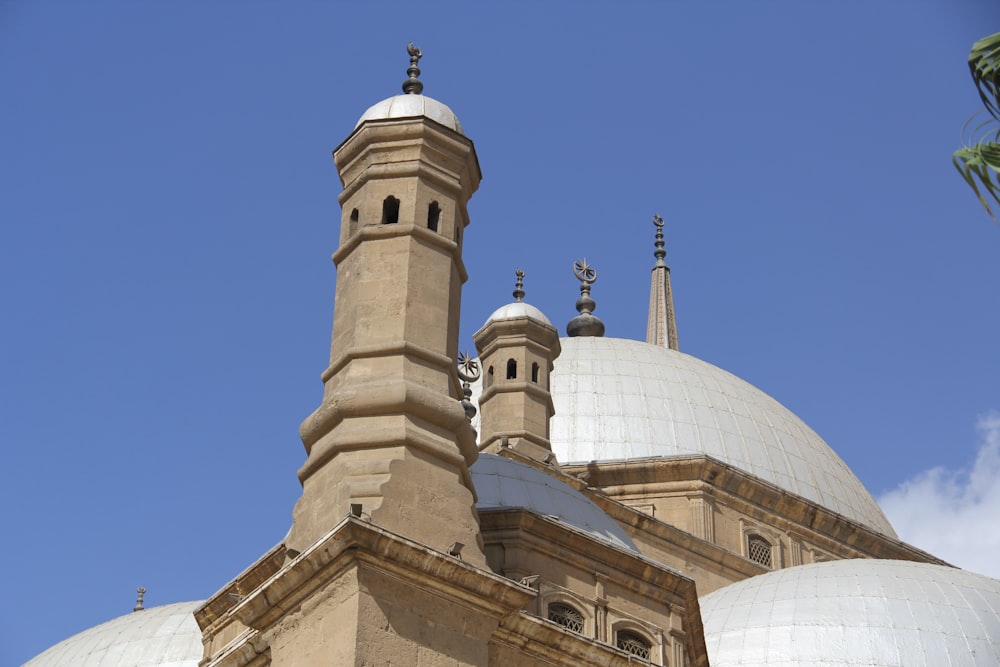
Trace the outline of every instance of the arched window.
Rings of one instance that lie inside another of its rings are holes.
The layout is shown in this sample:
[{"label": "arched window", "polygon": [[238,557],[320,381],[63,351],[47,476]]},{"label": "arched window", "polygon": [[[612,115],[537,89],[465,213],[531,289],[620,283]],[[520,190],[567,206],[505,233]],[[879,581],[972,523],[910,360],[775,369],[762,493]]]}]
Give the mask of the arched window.
[{"label": "arched window", "polygon": [[390,195],[383,201],[383,207],[382,224],[396,224],[398,221],[400,201],[396,198]]},{"label": "arched window", "polygon": [[538,363],[533,362],[531,370],[531,381],[537,384],[539,373],[539,367]]},{"label": "arched window", "polygon": [[351,213],[349,220],[349,232],[353,235],[357,230],[358,223],[359,219],[359,212],[357,208],[354,208]]},{"label": "arched window", "polygon": [[516,379],[517,375],[517,362],[513,359],[509,359],[507,363],[507,367],[506,376],[507,379]]},{"label": "arched window", "polygon": [[630,631],[618,631],[616,638],[616,646],[621,650],[645,660],[649,660],[651,645],[645,638],[637,633]]},{"label": "arched window", "polygon": [[494,369],[492,365],[488,369],[486,378],[485,383],[485,387],[489,387],[492,385],[494,377]]},{"label": "arched window", "polygon": [[571,631],[578,633],[582,633],[584,625],[584,619],[582,614],[574,608],[568,605],[560,603],[548,604],[548,619],[558,624]]},{"label": "arched window", "polygon": [[433,201],[429,206],[428,210],[427,227],[432,231],[438,231],[438,225],[440,214],[440,208],[437,202]]},{"label": "arched window", "polygon": [[771,543],[760,535],[752,534],[747,537],[747,556],[750,560],[768,568],[772,568],[772,547]]}]

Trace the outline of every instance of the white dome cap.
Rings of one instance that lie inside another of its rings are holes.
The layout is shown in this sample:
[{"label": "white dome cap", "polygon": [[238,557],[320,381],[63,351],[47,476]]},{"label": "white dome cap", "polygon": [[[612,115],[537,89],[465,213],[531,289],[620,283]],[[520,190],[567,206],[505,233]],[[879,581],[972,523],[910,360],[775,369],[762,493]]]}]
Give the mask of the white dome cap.
[{"label": "white dome cap", "polygon": [[525,317],[535,320],[549,326],[553,326],[549,319],[537,307],[522,301],[515,301],[501,307],[494,311],[487,319],[486,324],[495,321]]},{"label": "white dome cap", "polygon": [[[698,455],[710,456],[894,538],[895,532],[874,499],[840,457],[819,436],[789,410],[763,392],[726,371],[678,351],[631,340],[600,337],[573,337],[560,339],[562,352],[555,362],[549,385],[556,413],[550,421],[550,442],[561,463]],[[475,401],[481,391],[481,383],[473,388]]]},{"label": "white dome cap", "polygon": [[202,634],[193,614],[204,602],[196,601],[159,606],[127,614],[79,633],[53,646],[26,663],[23,667],[63,667],[72,666],[101,667],[197,667],[203,653]]},{"label": "white dome cap", "polygon": [[461,125],[453,111],[446,105],[432,98],[423,95],[411,94],[403,94],[384,99],[367,109],[356,124],[356,128],[367,121],[417,117],[425,117],[437,122],[454,131],[464,135]]},{"label": "white dome cap", "polygon": [[539,515],[553,517],[600,540],[639,554],[639,549],[619,525],[583,494],[548,474],[531,466],[496,455],[481,453],[470,469],[478,498],[477,509],[482,510],[509,508],[522,508]]},{"label": "white dome cap", "polygon": [[789,568],[761,575],[720,589],[700,599],[707,648],[712,667],[751,666],[790,667],[794,666],[827,667],[869,666],[886,667],[1000,665],[1000,580],[945,566],[905,561],[873,560],[843,560]]}]

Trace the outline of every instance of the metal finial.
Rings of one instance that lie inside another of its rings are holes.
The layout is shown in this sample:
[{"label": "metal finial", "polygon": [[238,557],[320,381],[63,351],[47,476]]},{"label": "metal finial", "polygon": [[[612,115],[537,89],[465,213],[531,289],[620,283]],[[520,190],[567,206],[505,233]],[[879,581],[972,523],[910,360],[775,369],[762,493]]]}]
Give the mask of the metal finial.
[{"label": "metal finial", "polygon": [[518,302],[522,301],[525,294],[523,287],[523,279],[525,274],[523,270],[518,267],[515,272],[517,279],[515,289],[513,292],[514,299]]},{"label": "metal finial", "polygon": [[406,94],[413,94],[418,95],[422,93],[423,88],[423,84],[418,78],[421,72],[418,66],[418,62],[422,56],[422,52],[419,48],[415,47],[412,41],[407,45],[407,51],[410,57],[410,65],[407,70],[408,78],[402,85],[403,92]]},{"label": "metal finial", "polygon": [[590,285],[596,281],[597,277],[596,269],[589,265],[586,258],[578,260],[574,263],[574,274],[581,283],[581,293],[585,292],[589,294],[590,289]]},{"label": "metal finial", "polygon": [[580,290],[581,295],[576,304],[576,309],[580,313],[567,324],[567,334],[572,337],[581,336],[592,336],[599,337],[604,335],[605,327],[602,321],[591,313],[596,307],[596,303],[590,296],[591,287],[597,278],[597,271],[583,258],[574,262],[574,274],[581,283]]},{"label": "metal finial", "polygon": [[664,265],[664,260],[666,255],[663,231],[664,222],[662,217],[657,214],[653,218],[653,222],[657,229],[656,234],[654,257],[657,259],[656,266]]},{"label": "metal finial", "polygon": [[470,399],[472,394],[470,383],[478,381],[481,376],[481,368],[478,360],[470,356],[468,352],[464,351],[460,355],[458,359],[458,368],[457,373],[462,382],[463,400],[462,398],[461,403],[467,418],[470,422],[477,415],[477,409]]},{"label": "metal finial", "polygon": [[139,587],[136,589],[138,595],[136,605],[133,610],[134,612],[143,611],[144,609],[143,602],[144,594],[146,593],[146,589],[143,587]]}]

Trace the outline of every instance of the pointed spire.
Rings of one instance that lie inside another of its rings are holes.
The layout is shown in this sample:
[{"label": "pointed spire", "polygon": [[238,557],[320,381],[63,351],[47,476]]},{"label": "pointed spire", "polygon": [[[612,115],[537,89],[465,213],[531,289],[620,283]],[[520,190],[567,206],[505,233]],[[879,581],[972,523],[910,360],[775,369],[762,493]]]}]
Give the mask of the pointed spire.
[{"label": "pointed spire", "polygon": [[660,215],[654,215],[653,220],[656,230],[656,235],[654,256],[656,261],[652,270],[652,274],[646,342],[674,350],[679,350],[677,331],[670,279],[670,270],[665,261],[666,254],[663,230],[664,221]]},{"label": "pointed spire", "polygon": [[596,307],[596,303],[590,296],[591,287],[597,278],[597,271],[584,259],[574,262],[574,273],[581,283],[580,289],[581,295],[576,304],[576,308],[580,314],[572,319],[567,325],[567,334],[571,337],[583,336],[600,337],[604,335],[605,329],[604,323],[591,313]]},{"label": "pointed spire", "polygon": [[407,45],[407,51],[410,57],[410,65],[407,70],[408,78],[402,85],[402,89],[405,94],[413,94],[418,95],[422,94],[423,84],[418,78],[421,72],[418,66],[419,61],[422,56],[422,52],[419,48],[415,47],[412,41]]},{"label": "pointed spire", "polygon": [[524,271],[519,268],[517,268],[515,272],[516,276],[516,284],[515,289],[512,294],[517,302],[522,302],[525,295],[523,287]]}]

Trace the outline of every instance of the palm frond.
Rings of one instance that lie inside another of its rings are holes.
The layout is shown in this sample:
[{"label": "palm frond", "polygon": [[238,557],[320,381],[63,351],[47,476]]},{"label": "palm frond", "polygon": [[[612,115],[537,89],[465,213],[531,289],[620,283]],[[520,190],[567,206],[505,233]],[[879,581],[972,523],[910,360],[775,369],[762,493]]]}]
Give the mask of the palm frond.
[{"label": "palm frond", "polygon": [[[988,214],[997,222],[991,203],[1000,207],[1000,130],[995,129],[1000,120],[1000,32],[974,42],[969,57],[969,66],[972,77],[986,110],[992,117],[972,130],[972,137],[965,141],[966,146],[953,153],[953,164],[973,191]],[[963,128],[963,136],[976,116],[974,115]]]},{"label": "palm frond", "polygon": [[953,164],[973,191],[986,211],[996,223],[997,217],[991,206],[991,200],[995,205],[1000,206],[1000,141],[991,141],[983,140],[977,143],[958,150],[953,155]]},{"label": "palm frond", "polygon": [[984,105],[992,116],[1000,121],[1000,32],[975,41],[969,56],[969,66],[971,74]]}]

